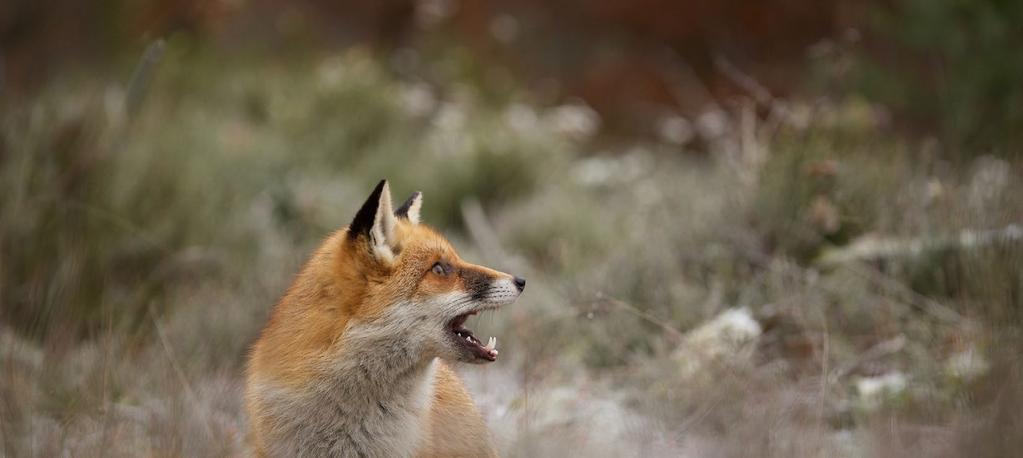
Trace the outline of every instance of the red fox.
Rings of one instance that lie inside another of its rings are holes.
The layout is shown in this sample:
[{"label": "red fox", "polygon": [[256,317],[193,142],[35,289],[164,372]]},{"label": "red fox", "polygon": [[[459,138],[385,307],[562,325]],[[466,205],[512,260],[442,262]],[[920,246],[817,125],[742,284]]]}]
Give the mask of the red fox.
[{"label": "red fox", "polygon": [[421,193],[417,192],[393,212],[387,181],[380,181],[349,226],[331,234],[310,259],[273,310],[251,352],[248,363],[245,401],[250,423],[250,442],[258,456],[347,456],[376,457],[449,456],[496,456],[489,432],[470,395],[448,362],[480,364],[496,361],[498,354],[494,337],[484,344],[464,324],[469,316],[513,303],[525,289],[524,279],[463,261],[444,237],[420,223]]}]

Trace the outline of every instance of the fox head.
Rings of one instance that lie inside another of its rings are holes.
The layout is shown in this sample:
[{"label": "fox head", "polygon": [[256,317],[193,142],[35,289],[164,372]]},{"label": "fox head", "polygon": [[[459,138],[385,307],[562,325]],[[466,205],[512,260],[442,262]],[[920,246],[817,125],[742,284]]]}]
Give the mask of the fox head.
[{"label": "fox head", "polygon": [[462,260],[449,242],[436,231],[420,223],[421,193],[415,192],[398,209],[393,209],[388,183],[381,180],[345,231],[334,269],[338,286],[347,300],[341,306],[348,325],[345,332],[352,340],[365,344],[398,338],[411,344],[419,358],[438,357],[448,360],[480,364],[495,361],[498,354],[494,337],[485,343],[464,327],[467,317],[513,303],[525,288],[525,279]]}]

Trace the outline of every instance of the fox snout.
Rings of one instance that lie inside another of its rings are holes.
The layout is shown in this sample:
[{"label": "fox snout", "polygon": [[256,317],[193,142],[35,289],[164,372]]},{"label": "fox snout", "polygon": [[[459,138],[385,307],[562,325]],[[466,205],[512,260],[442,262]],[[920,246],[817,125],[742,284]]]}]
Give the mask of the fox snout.
[{"label": "fox snout", "polygon": [[460,275],[464,283],[465,290],[473,300],[483,302],[501,302],[502,299],[509,298],[513,300],[524,291],[525,279],[500,272],[490,271],[494,274],[487,273],[491,269],[464,269]]},{"label": "fox snout", "polygon": [[484,267],[470,265],[459,269],[457,275],[462,285],[460,292],[445,300],[451,307],[446,313],[446,332],[453,347],[455,358],[464,362],[475,363],[485,363],[495,361],[498,355],[496,338],[492,337],[485,343],[475,336],[465,325],[469,317],[513,303],[524,290],[525,280],[519,277],[495,271]]}]

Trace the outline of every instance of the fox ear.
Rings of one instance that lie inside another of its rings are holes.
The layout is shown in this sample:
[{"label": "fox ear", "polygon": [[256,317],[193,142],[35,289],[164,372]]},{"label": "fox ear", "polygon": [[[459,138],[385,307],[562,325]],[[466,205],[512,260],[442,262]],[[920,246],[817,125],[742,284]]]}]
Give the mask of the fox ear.
[{"label": "fox ear", "polygon": [[400,206],[395,211],[395,215],[400,218],[406,218],[411,224],[418,224],[420,221],[420,211],[422,203],[422,192],[416,191]]},{"label": "fox ear", "polygon": [[382,261],[389,262],[393,260],[393,252],[391,248],[394,240],[394,229],[396,222],[393,212],[389,187],[386,180],[381,180],[357,213],[348,230],[348,237],[353,240],[360,236],[367,236],[374,255]]}]

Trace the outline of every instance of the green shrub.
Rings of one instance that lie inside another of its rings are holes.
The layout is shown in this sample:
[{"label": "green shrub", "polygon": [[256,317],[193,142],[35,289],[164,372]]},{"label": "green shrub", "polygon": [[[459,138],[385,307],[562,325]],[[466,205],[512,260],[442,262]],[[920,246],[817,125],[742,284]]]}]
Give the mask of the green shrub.
[{"label": "green shrub", "polygon": [[858,86],[867,96],[886,104],[911,121],[934,129],[943,140],[950,157],[966,158],[987,153],[1018,157],[1023,149],[1023,76],[1023,59],[1018,58],[1023,39],[1023,3],[1010,0],[900,0],[874,14],[871,31],[877,35],[868,42],[868,51],[862,55],[856,73]]}]

